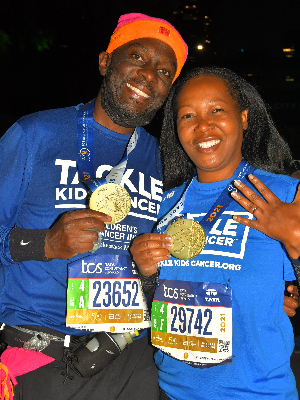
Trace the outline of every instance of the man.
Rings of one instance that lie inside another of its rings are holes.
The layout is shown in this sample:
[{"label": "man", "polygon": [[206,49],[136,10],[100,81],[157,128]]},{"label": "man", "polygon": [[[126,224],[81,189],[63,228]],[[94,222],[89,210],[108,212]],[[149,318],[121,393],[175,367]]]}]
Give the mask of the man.
[{"label": "man", "polygon": [[[162,191],[161,173],[157,142],[141,126],[149,123],[164,101],[173,82],[178,76],[187,56],[187,46],[175,28],[165,21],[140,14],[128,14],[120,17],[118,25],[112,36],[108,49],[99,55],[99,70],[104,79],[96,100],[83,108],[79,106],[41,112],[21,118],[1,140],[1,169],[2,173],[0,195],[0,260],[2,341],[17,350],[16,356],[23,368],[17,367],[7,360],[6,366],[13,382],[16,375],[18,384],[14,386],[15,398],[35,400],[84,399],[145,399],[153,400],[158,397],[157,375],[147,336],[134,340],[113,362],[91,377],[82,377],[73,372],[62,359],[75,360],[72,351],[81,340],[85,345],[91,338],[86,331],[66,326],[66,298],[68,266],[79,260],[87,274],[105,264],[112,268],[113,262],[103,263],[117,256],[129,257],[127,249],[134,236],[151,230],[157,217]],[[87,208],[88,187],[81,182],[88,178],[102,178],[121,161],[125,153],[125,167],[122,172],[121,186],[126,188],[131,198],[131,209],[127,217],[121,222],[107,225],[104,232],[104,223],[111,223],[111,216]],[[94,303],[99,304],[100,282],[96,281]],[[103,232],[102,247],[95,250],[99,232]],[[2,355],[2,363],[10,357],[13,350],[8,348]],[[135,139],[129,151],[126,146],[133,135]],[[42,352],[22,351],[23,342],[26,348]],[[115,291],[113,299],[114,304],[120,292]],[[89,169],[93,163],[93,169],[87,174],[86,165]],[[125,287],[123,295],[131,295]],[[113,296],[108,289],[106,297]],[[93,116],[89,120],[85,112]],[[86,142],[86,130],[90,133]],[[87,122],[92,120],[92,128]],[[97,368],[97,363],[90,368]]]}]

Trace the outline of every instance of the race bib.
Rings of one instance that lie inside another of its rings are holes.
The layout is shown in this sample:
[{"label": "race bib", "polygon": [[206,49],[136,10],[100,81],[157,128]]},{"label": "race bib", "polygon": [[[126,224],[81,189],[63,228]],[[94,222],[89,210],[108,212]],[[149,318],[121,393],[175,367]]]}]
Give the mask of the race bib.
[{"label": "race bib", "polygon": [[161,279],[155,293],[154,301],[152,307],[152,316],[151,337],[153,345],[172,357],[198,368],[207,368],[215,365],[231,363],[232,357],[232,291],[224,285],[216,283],[204,283]]},{"label": "race bib", "polygon": [[66,326],[74,328],[93,331],[122,332],[129,330],[137,330],[150,327],[151,324],[146,302],[143,295],[137,271],[129,256],[125,255],[101,255],[92,255],[69,264],[68,271],[67,308]]}]

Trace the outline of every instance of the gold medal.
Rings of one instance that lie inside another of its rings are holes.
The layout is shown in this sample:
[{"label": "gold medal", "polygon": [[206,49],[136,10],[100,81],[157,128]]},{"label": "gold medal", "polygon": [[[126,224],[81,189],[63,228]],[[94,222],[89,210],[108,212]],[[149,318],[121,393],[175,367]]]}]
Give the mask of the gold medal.
[{"label": "gold medal", "polygon": [[169,250],[172,256],[179,259],[190,259],[195,257],[201,252],[205,245],[206,239],[205,231],[200,224],[196,221],[189,219],[179,218],[171,225],[165,233],[173,237],[173,247]]},{"label": "gold medal", "polygon": [[121,221],[126,217],[130,210],[131,206],[131,200],[130,196],[126,190],[120,185],[113,183],[107,183],[100,186],[92,193],[89,204],[90,209],[102,212],[112,217],[111,222],[104,222],[107,224],[113,224],[117,223]]}]

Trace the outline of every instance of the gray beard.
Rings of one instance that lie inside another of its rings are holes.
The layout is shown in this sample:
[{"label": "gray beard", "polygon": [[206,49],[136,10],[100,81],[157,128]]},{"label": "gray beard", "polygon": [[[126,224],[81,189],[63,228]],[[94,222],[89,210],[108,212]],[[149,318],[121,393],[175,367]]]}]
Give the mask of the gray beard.
[{"label": "gray beard", "polygon": [[111,70],[106,73],[103,79],[101,90],[101,105],[104,110],[112,121],[116,124],[122,127],[129,128],[134,128],[146,125],[150,123],[154,117],[156,113],[160,107],[150,110],[145,110],[143,113],[130,110],[129,111],[126,103],[116,102],[115,97],[115,93],[116,91],[110,81],[110,77],[113,75]]}]

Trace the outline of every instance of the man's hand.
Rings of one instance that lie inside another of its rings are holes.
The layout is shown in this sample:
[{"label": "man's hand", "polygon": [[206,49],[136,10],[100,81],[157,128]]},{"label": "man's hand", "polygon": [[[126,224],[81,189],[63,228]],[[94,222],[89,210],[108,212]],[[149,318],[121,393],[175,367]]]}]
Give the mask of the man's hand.
[{"label": "man's hand", "polygon": [[111,221],[111,217],[105,214],[92,210],[81,210],[65,213],[62,216],[46,234],[45,243],[45,255],[47,258],[58,259],[67,259],[79,254],[87,252],[93,248],[93,242],[97,241],[98,237],[98,233],[94,231],[90,231],[87,229],[95,229],[100,232],[104,232],[104,222],[108,222]]},{"label": "man's hand", "polygon": [[158,234],[151,233],[147,234],[144,234],[135,238],[131,247],[130,246],[130,251],[136,264],[138,267],[141,274],[145,276],[149,276],[154,274],[157,271],[158,267],[157,263],[167,259],[171,256],[168,249],[172,248],[172,237],[164,234]]},{"label": "man's hand", "polygon": [[251,220],[238,216],[234,216],[233,219],[242,224],[258,230],[270,237],[283,243],[291,258],[296,259],[300,256],[300,192],[299,187],[293,203],[284,203],[257,178],[250,174],[248,178],[262,196],[262,198],[244,184],[239,181],[235,181],[235,185],[245,197],[236,192],[231,192],[232,197],[244,208],[252,214],[254,210],[254,215],[256,219]]},{"label": "man's hand", "polygon": [[286,313],[289,317],[291,317],[295,316],[296,312],[296,310],[299,306],[299,295],[298,291],[297,286],[289,285],[286,289],[288,292],[292,294],[292,297],[286,296],[284,296],[284,306],[283,308]]}]

